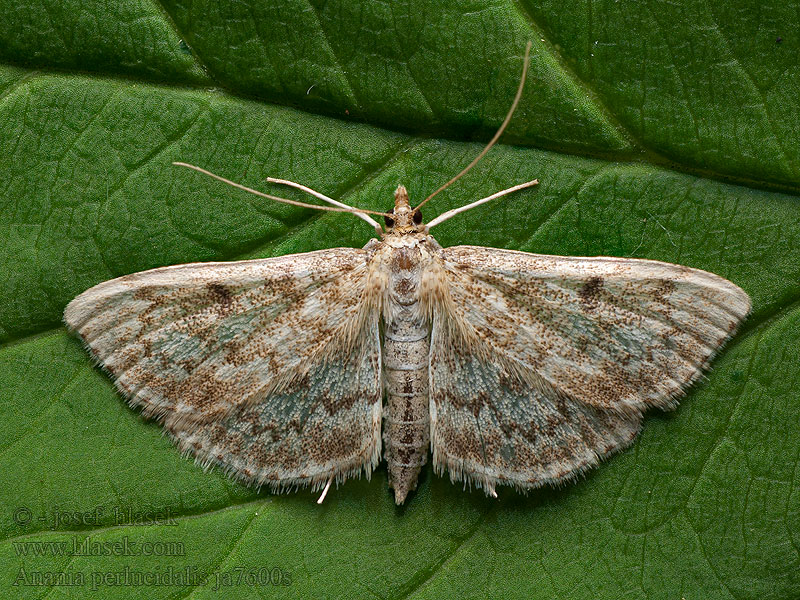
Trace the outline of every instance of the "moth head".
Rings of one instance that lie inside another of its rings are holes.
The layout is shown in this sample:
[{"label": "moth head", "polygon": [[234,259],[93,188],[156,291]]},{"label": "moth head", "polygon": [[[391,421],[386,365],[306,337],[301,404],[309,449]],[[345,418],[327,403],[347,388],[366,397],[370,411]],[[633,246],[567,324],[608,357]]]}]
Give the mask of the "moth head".
[{"label": "moth head", "polygon": [[384,219],[388,231],[403,233],[420,231],[423,229],[422,220],[422,212],[418,209],[414,209],[410,206],[408,194],[406,189],[403,185],[399,185],[395,192],[395,206],[390,212],[391,216],[385,216]]}]

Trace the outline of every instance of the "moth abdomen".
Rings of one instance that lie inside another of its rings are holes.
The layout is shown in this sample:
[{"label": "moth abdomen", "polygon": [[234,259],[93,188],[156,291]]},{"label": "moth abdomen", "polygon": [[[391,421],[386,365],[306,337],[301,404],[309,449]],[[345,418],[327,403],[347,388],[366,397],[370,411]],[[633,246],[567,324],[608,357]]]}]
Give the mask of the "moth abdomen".
[{"label": "moth abdomen", "polygon": [[384,417],[384,442],[390,485],[394,490],[397,504],[402,504],[410,490],[415,489],[418,475],[427,458],[430,424],[428,394],[428,358],[430,346],[429,325],[411,319],[397,318],[386,326],[383,349],[384,378],[387,400]]}]

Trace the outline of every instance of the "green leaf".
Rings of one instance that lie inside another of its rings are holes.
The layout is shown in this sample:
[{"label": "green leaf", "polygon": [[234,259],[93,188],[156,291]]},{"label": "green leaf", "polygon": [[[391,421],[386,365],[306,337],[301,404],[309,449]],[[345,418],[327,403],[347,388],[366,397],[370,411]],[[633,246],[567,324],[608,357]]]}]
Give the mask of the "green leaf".
[{"label": "green leaf", "polygon": [[[5,598],[438,597],[792,599],[800,596],[800,202],[800,83],[797,2],[504,2],[356,1],[125,2],[0,0],[0,473],[0,584]],[[536,176],[542,185],[461,215],[434,230],[442,246],[464,243],[555,254],[644,257],[683,264],[722,274],[753,297],[753,315],[674,414],[650,414],[638,442],[572,486],[520,495],[503,488],[497,501],[423,471],[419,490],[402,509],[394,507],[383,468],[369,481],[348,481],[318,507],[309,491],[281,496],[247,489],[182,457],[157,426],[129,408],[59,320],[69,299],[100,281],[148,268],[191,261],[271,256],[326,247],[364,245],[373,232],[357,218],[268,203],[170,164],[182,159],[267,192],[266,176],[291,178],[351,204],[386,210],[400,181],[420,200],[460,170],[493,134],[514,95],[526,41],[533,40],[530,80],[505,138],[472,172],[426,206],[426,218]]]}]

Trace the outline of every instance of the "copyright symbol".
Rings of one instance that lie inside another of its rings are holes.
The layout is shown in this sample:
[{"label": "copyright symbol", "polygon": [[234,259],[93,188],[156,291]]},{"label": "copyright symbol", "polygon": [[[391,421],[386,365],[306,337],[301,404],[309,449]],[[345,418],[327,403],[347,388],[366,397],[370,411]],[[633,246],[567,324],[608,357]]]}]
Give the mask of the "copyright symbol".
[{"label": "copyright symbol", "polygon": [[30,510],[26,507],[20,507],[15,510],[13,515],[13,519],[16,524],[21,526],[26,525],[31,522],[32,514]]}]

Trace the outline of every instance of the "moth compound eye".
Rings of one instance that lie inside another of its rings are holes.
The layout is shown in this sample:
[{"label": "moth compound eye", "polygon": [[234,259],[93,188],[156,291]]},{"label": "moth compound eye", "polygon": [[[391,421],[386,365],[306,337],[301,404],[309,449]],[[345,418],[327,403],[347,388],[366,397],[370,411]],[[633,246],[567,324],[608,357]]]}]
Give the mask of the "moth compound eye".
[{"label": "moth compound eye", "polygon": [[391,217],[387,215],[388,216],[384,216],[384,220],[387,227],[388,228],[393,228],[395,224],[395,220]]},{"label": "moth compound eye", "polygon": [[422,222],[422,215],[421,210],[417,209],[416,209],[413,214],[412,219],[413,217],[413,223],[419,226]]}]

